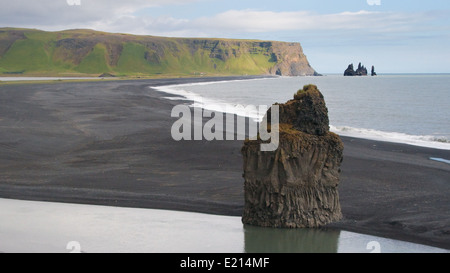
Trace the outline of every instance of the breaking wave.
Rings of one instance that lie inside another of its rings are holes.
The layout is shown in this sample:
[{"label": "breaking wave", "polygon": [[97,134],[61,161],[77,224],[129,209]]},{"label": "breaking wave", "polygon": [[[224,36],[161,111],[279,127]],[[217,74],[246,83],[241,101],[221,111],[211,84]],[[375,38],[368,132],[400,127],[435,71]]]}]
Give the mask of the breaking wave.
[{"label": "breaking wave", "polygon": [[349,127],[347,126],[330,126],[331,131],[343,136],[347,136],[368,139],[374,140],[408,144],[413,145],[425,147],[441,149],[450,150],[450,140],[444,136],[422,135],[411,135],[403,133],[395,132],[388,132],[371,129]]}]

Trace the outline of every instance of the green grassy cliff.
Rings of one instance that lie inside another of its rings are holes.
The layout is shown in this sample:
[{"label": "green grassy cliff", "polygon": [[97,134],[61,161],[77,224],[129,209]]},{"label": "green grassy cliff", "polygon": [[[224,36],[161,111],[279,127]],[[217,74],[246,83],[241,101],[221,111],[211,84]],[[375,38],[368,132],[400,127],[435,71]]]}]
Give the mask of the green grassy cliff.
[{"label": "green grassy cliff", "polygon": [[120,76],[187,75],[279,75],[291,76],[314,75],[317,74],[309,64],[299,43],[290,43],[271,41],[218,39],[180,38],[170,38],[107,33],[90,30],[71,30],[55,32],[51,32],[29,29],[0,28],[0,75],[64,75],[69,76],[84,75],[97,76],[104,73]]}]

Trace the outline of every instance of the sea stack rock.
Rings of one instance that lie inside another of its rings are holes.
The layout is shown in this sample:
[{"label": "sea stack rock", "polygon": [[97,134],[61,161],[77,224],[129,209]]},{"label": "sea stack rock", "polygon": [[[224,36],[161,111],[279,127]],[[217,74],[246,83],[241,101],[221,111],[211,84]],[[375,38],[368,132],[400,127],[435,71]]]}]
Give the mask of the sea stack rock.
[{"label": "sea stack rock", "polygon": [[359,62],[358,68],[355,72],[357,76],[366,76],[368,75],[367,68],[363,65],[360,63]]},{"label": "sea stack rock", "polygon": [[344,72],[344,76],[354,76],[356,75],[356,71],[354,69],[353,64],[350,64],[346,70]]},{"label": "sea stack rock", "polygon": [[359,62],[358,67],[355,71],[353,64],[350,64],[348,67],[344,72],[344,76],[367,76],[368,74],[367,68],[363,65],[360,63]]},{"label": "sea stack rock", "polygon": [[377,73],[375,72],[375,68],[373,65],[371,71],[371,76],[377,76]]},{"label": "sea stack rock", "polygon": [[[262,152],[260,148],[261,140],[249,140],[245,141],[242,152],[244,158],[245,198],[245,205],[242,220],[244,224],[256,225],[265,227],[308,228],[319,227],[341,219],[342,215],[339,199],[338,190],[341,163],[343,159],[343,144],[339,136],[329,131],[328,111],[322,93],[313,85],[308,85],[294,95],[294,99],[284,104],[279,105],[280,123],[279,148],[273,152]],[[270,109],[266,115],[270,127]]]}]

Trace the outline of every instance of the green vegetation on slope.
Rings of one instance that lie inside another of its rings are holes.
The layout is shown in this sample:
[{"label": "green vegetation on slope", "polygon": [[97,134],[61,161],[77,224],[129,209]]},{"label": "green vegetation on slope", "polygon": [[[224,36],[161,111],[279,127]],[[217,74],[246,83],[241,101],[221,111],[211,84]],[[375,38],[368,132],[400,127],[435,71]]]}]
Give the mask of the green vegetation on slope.
[{"label": "green vegetation on slope", "polygon": [[11,72],[22,71],[46,71],[51,65],[48,54],[45,50],[45,45],[42,41],[28,39],[26,40],[17,40],[0,60],[0,67],[2,67],[6,70]]},{"label": "green vegetation on slope", "polygon": [[110,70],[108,67],[106,60],[106,50],[105,46],[101,44],[97,44],[92,50],[81,62],[76,68],[76,70],[83,73],[92,74],[98,73],[109,72]]},{"label": "green vegetation on slope", "polygon": [[121,74],[156,74],[161,72],[161,68],[158,62],[157,56],[149,52],[145,46],[141,44],[135,43],[125,43],[121,54],[118,61],[115,71]]},{"label": "green vegetation on slope", "polygon": [[49,32],[27,29],[7,29],[0,29],[0,73],[7,74],[23,73],[37,75],[41,74],[50,75],[66,74],[89,75],[99,75],[103,73],[131,76],[141,76],[165,74],[170,75],[241,75],[245,74],[250,75],[272,74],[279,73],[281,68],[286,75],[291,74],[292,67],[298,67],[295,72],[305,70],[304,74],[313,74],[299,44],[276,42],[266,42],[251,40],[210,39],[194,39],[172,38],[105,33],[88,30],[72,30],[57,32]]}]

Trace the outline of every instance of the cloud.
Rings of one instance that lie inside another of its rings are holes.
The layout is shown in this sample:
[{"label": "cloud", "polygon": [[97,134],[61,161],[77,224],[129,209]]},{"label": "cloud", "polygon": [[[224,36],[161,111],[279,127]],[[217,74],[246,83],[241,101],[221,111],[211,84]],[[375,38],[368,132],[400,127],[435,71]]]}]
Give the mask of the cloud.
[{"label": "cloud", "polygon": [[200,28],[208,28],[212,30],[238,30],[253,33],[283,31],[336,30],[357,30],[380,31],[384,32],[400,30],[411,29],[418,23],[423,22],[427,18],[422,14],[415,14],[384,12],[372,12],[368,11],[348,12],[329,14],[322,14],[306,11],[280,12],[245,10],[231,10],[216,15],[212,17],[204,17],[191,22],[192,26]]},{"label": "cloud", "polygon": [[102,22],[120,20],[124,17],[130,16],[137,11],[147,8],[164,5],[184,4],[200,0],[129,0],[125,1],[121,0],[80,0],[81,5],[69,5],[68,3],[73,1],[61,0],[16,0],[12,1],[0,0],[0,25],[7,26],[11,26],[32,27],[50,29],[62,29],[74,26],[86,27],[98,25]]},{"label": "cloud", "polygon": [[353,38],[355,33],[365,36],[375,34],[381,38],[398,34],[415,33],[426,28],[429,22],[436,17],[428,13],[405,13],[364,11],[323,14],[307,11],[278,12],[249,10],[230,10],[212,16],[196,18],[190,20],[167,16],[154,18],[147,16],[134,16],[130,14],[111,18],[107,20],[98,21],[98,27],[106,31],[130,32],[136,34],[147,34],[167,36],[207,37],[205,36],[226,37],[266,34],[281,32],[292,32],[321,34],[326,33],[333,36],[343,34],[352,34]]}]

